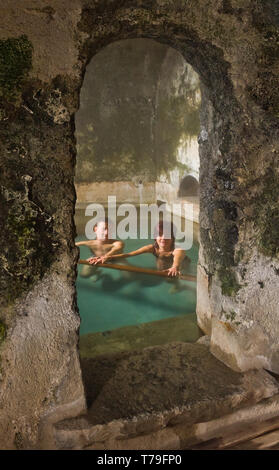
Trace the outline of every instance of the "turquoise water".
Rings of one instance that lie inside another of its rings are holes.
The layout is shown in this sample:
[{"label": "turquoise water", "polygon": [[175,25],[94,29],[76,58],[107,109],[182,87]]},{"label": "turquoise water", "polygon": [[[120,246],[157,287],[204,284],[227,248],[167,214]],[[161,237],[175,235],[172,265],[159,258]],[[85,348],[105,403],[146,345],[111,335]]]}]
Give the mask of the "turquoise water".
[{"label": "turquoise water", "polygon": [[[80,273],[82,266],[78,265],[77,298],[81,320],[80,335],[96,332],[104,332],[125,326],[151,322],[167,318],[180,316],[195,312],[196,306],[196,283],[179,280],[176,292],[172,292],[177,281],[163,279],[155,276],[138,273],[131,273],[104,268],[98,268],[99,274],[98,278],[81,278]],[[130,258],[127,262],[132,265],[149,268],[156,269],[156,258],[150,253]],[[191,259],[187,272],[196,276],[196,269],[198,257],[198,244],[194,243],[192,248],[186,253]],[[125,252],[131,251],[148,244],[153,243],[153,240],[138,240],[130,239],[125,241]],[[85,259],[92,255],[88,247],[80,247],[80,258]],[[86,238],[79,236],[76,241],[84,240]]]}]

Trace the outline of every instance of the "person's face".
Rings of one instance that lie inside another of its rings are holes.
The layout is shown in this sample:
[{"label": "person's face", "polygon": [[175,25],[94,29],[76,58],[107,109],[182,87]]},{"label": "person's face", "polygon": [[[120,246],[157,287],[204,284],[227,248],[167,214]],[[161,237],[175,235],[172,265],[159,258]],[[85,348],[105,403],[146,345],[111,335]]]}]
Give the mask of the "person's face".
[{"label": "person's face", "polygon": [[94,230],[96,234],[96,238],[99,240],[108,240],[108,224],[105,222],[98,222],[97,226],[94,229]]},{"label": "person's face", "polygon": [[172,239],[168,238],[165,238],[164,234],[157,236],[156,239],[157,243],[159,247],[159,249],[166,251],[170,250],[171,248],[172,243]]}]

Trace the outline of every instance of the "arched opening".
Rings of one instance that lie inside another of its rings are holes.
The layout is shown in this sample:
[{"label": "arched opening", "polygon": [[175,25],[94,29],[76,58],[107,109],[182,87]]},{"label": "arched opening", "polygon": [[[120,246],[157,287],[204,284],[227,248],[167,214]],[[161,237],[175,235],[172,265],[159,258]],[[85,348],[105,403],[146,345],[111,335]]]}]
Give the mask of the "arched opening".
[{"label": "arched opening", "polygon": [[[77,347],[79,320],[76,307],[75,268],[78,254],[74,245],[75,229],[73,218],[75,199],[73,176],[75,160],[74,115],[78,108],[79,92],[87,64],[101,49],[115,41],[146,37],[175,48],[200,76],[202,92],[200,146],[200,239],[197,313],[199,324],[210,335],[210,352],[237,372],[263,367],[278,372],[278,310],[277,289],[279,268],[278,263],[278,205],[276,200],[278,188],[278,89],[275,72],[278,46],[274,2],[251,2],[239,7],[220,1],[217,6],[206,2],[181,2],[104,1],[86,3],[73,2],[75,6],[65,10],[65,3],[53,2],[46,8],[6,8],[7,20],[2,19],[1,60],[4,72],[1,82],[1,163],[1,221],[2,229],[1,282],[2,295],[0,332],[1,354],[1,386],[3,438],[5,446],[35,447],[38,442],[38,430],[43,419],[62,419],[84,411],[84,395]],[[170,384],[169,358],[182,365],[171,378],[181,377],[181,381],[168,390],[162,407],[158,410],[152,401],[137,395],[138,370],[130,360],[121,366],[128,371],[137,404],[129,409],[129,418],[145,412],[146,421],[135,424],[133,418],[119,425],[117,438],[137,433],[152,432],[160,427],[180,423],[189,404],[182,390],[187,390],[186,372],[188,355],[184,348],[174,358],[173,350],[166,348],[139,357],[138,368],[154,371],[152,355],[157,357],[156,391],[165,392],[165,384]],[[236,401],[227,401],[225,408],[219,409],[226,381],[221,379],[218,406],[209,407],[206,395],[201,404],[205,406],[194,420],[201,422],[215,418],[216,408],[225,414],[230,412]],[[69,428],[56,440],[60,446],[80,448],[93,442],[85,427],[80,430],[81,441],[71,441]],[[122,385],[128,377],[119,375],[114,382],[114,371],[108,371],[108,388],[114,383],[117,397],[126,397]],[[256,387],[255,401],[274,392]],[[266,376],[252,372],[259,384],[266,384]],[[144,179],[139,178],[137,195],[143,193]],[[197,358],[195,365],[202,379],[204,373]],[[162,414],[149,422],[150,414],[157,412]],[[97,438],[104,442],[105,428]],[[232,374],[237,383],[241,374]],[[245,398],[251,398],[251,386]],[[164,357],[164,370],[159,368]],[[163,193],[157,200],[165,201]]]},{"label": "arched opening", "polygon": [[[153,236],[156,220],[148,215],[148,236],[140,236],[141,229],[145,221],[141,206],[158,206],[158,201],[167,205],[169,214],[177,228],[185,231],[188,224],[186,259],[183,274],[196,277],[198,255],[198,214],[187,212],[181,203],[181,218],[175,205],[180,180],[185,171],[198,171],[199,165],[198,147],[200,95],[198,76],[180,53],[174,49],[150,39],[141,38],[114,42],[99,51],[88,64],[80,96],[80,107],[76,117],[77,159],[75,183],[77,195],[76,212],[77,242],[82,260],[96,255],[95,249],[85,232],[88,222],[97,214],[87,208],[97,203],[103,206],[107,217],[109,197],[115,197],[117,213],[123,204],[133,205],[137,212],[136,235],[133,230],[123,241],[123,252],[129,252],[154,243]],[[195,342],[200,335],[196,319],[196,281],[167,281],[143,274],[131,274],[83,265],[79,267],[77,286],[79,312],[81,316],[80,349],[82,358],[93,358],[102,354],[117,353],[177,341]],[[156,258],[151,255],[142,255],[127,262],[128,266],[157,270]],[[117,216],[116,222],[120,225],[125,217]]]},{"label": "arched opening", "polygon": [[199,195],[199,184],[196,178],[190,175],[188,175],[182,178],[179,186],[178,195],[179,198],[192,197],[198,197]]},{"label": "arched opening", "polygon": [[[198,302],[197,309],[199,324],[205,333],[211,333],[211,318],[212,306],[217,305],[216,298],[210,299],[209,294],[209,285],[212,289],[212,271],[216,272],[217,280],[222,279],[222,294],[224,294],[228,277],[230,288],[235,289],[234,274],[230,273],[233,265],[234,247],[238,239],[238,232],[235,222],[235,203],[223,203],[224,199],[230,199],[233,193],[228,194],[224,193],[224,188],[229,189],[217,180],[230,175],[230,162],[225,158],[226,151],[231,144],[227,131],[231,124],[230,118],[231,112],[236,112],[237,106],[233,96],[230,80],[227,75],[227,65],[215,47],[190,36],[185,40],[172,41],[171,35],[153,29],[145,34],[141,32],[125,32],[121,38],[117,33],[115,39],[126,39],[144,36],[175,47],[200,75],[202,95],[201,118],[201,130],[199,138],[199,152],[201,160],[200,177],[201,190],[200,205],[201,214],[200,239],[202,246],[199,257],[198,286]],[[106,406],[106,401],[112,392],[110,386],[113,382],[116,391],[120,389],[120,383],[125,383],[126,376],[121,378],[121,372],[111,379],[110,385],[98,380],[100,379],[98,364],[94,360],[87,362],[88,389],[93,391],[93,395],[88,397],[92,405],[89,412],[89,421],[105,422],[112,417],[119,419],[133,414],[135,404],[133,400],[131,407],[111,408],[107,416],[100,416],[98,411],[100,407]],[[92,37],[86,48],[86,57],[87,61],[103,47],[112,42],[111,36],[105,34],[103,40]],[[109,365],[104,361],[102,366],[106,368],[105,381],[111,376],[117,362]],[[223,164],[227,171],[225,175],[214,171],[217,156],[219,161],[219,166]],[[127,364],[134,364],[134,357],[125,357],[125,350],[121,358],[127,360]],[[152,369],[155,364],[147,351],[147,361]],[[143,411],[149,403],[142,401],[140,407]],[[217,198],[217,212],[211,212]],[[129,380],[133,381],[133,365]],[[142,190],[142,178],[137,183]],[[165,200],[165,196],[157,198],[161,202]],[[171,349],[167,348],[166,357],[170,354]],[[158,406],[164,408],[166,404],[162,403]],[[99,388],[93,385],[99,381]],[[215,191],[218,184],[219,193]],[[107,390],[103,395],[98,393]],[[177,199],[178,186],[175,193]],[[222,223],[217,217],[222,217]],[[144,381],[145,371],[142,376]],[[169,383],[166,375],[166,383]]]}]

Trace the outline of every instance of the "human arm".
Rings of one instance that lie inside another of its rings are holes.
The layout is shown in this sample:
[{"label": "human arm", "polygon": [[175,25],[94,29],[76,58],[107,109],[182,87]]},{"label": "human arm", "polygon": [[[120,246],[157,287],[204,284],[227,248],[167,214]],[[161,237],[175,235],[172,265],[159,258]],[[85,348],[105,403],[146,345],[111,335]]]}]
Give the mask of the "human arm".
[{"label": "human arm", "polygon": [[107,252],[105,256],[109,256],[114,255],[121,252],[122,251],[124,247],[124,242],[122,241],[118,240],[114,242],[111,249]]},{"label": "human arm", "polygon": [[108,260],[107,259],[122,251],[124,247],[124,242],[119,240],[118,240],[113,243],[111,248],[105,255],[93,257],[89,258],[88,261],[92,264],[104,263]]},{"label": "human arm", "polygon": [[88,240],[84,240],[86,241],[80,241],[75,243],[75,246],[79,247],[80,246],[90,246],[90,241]]},{"label": "human arm", "polygon": [[137,250],[127,253],[125,253],[110,255],[107,254],[101,257],[95,258],[91,258],[93,259],[89,260],[90,264],[98,264],[113,259],[120,259],[139,255],[145,253],[152,253],[153,247],[153,245],[145,245],[147,246],[142,247]]},{"label": "human arm", "polygon": [[179,269],[182,262],[185,257],[185,251],[179,248],[173,251],[173,263],[172,267],[164,271],[168,271],[168,276],[171,277],[175,277],[181,274]]}]

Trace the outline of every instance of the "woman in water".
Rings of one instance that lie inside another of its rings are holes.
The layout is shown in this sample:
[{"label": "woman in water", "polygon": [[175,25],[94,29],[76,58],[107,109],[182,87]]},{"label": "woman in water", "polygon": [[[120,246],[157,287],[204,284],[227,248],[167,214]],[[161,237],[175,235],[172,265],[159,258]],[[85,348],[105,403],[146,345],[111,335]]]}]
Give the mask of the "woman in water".
[{"label": "woman in water", "polygon": [[157,257],[157,269],[161,271],[167,271],[169,277],[175,277],[181,274],[180,270],[184,260],[187,258],[183,249],[179,248],[175,248],[175,236],[173,223],[167,223],[163,224],[163,221],[160,221],[155,228],[154,235],[155,243],[144,246],[132,252],[112,255],[107,255],[91,258],[88,261],[92,264],[104,263],[107,261],[135,256],[146,253],[150,253]]}]

